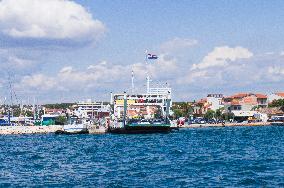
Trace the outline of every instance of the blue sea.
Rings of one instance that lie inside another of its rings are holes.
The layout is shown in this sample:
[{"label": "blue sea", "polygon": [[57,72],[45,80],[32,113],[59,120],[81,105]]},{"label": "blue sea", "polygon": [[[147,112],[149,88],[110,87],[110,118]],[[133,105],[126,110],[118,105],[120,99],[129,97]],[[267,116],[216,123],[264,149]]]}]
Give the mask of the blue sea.
[{"label": "blue sea", "polygon": [[284,127],[276,126],[264,126],[262,127],[236,127],[202,128],[185,129],[167,134],[114,135],[110,134],[98,135],[57,135],[53,134],[39,135],[0,135],[0,187],[85,187],[242,187],[246,186],[255,187],[284,187]]}]

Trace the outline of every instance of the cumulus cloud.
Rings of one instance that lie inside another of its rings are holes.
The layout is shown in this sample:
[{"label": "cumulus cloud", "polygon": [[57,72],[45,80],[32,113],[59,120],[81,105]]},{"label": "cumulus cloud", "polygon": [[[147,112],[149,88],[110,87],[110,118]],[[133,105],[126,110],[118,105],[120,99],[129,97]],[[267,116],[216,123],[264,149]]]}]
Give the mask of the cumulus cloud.
[{"label": "cumulus cloud", "polygon": [[266,77],[264,77],[268,80],[277,82],[280,81],[284,81],[284,67],[279,65],[273,65],[275,66],[270,66],[267,68]]},{"label": "cumulus cloud", "polygon": [[103,34],[106,29],[104,25],[101,21],[92,18],[92,15],[82,6],[72,1],[64,0],[2,0],[0,3],[0,31],[5,35],[15,38],[23,38],[46,39],[58,39],[87,40],[95,40]]},{"label": "cumulus cloud", "polygon": [[21,84],[27,86],[29,86],[29,88],[35,88],[33,89],[43,90],[45,91],[51,89],[56,85],[56,81],[55,79],[42,74],[33,74],[35,75],[28,76],[24,76],[21,81]]},{"label": "cumulus cloud", "polygon": [[279,66],[271,66],[269,67],[268,68],[268,73],[274,75],[284,75],[284,68]]},{"label": "cumulus cloud", "polygon": [[[186,84],[191,91],[203,93],[206,92],[225,92],[225,93],[250,91],[269,92],[273,92],[273,89],[278,90],[280,83],[284,81],[284,74],[283,59],[279,53],[269,53],[269,56],[265,52],[261,54],[255,55],[247,49],[239,50],[244,52],[240,53],[236,53],[239,55],[232,55],[235,53],[228,53],[231,55],[212,55],[212,52],[219,47],[216,47],[213,51],[204,57],[202,62],[208,62],[209,57],[213,57],[213,62],[221,64],[214,64],[214,66],[208,66],[205,64],[195,64],[197,65],[201,65],[194,68],[190,67],[184,77],[178,79],[178,84],[182,85]],[[215,54],[221,54],[220,52]]]},{"label": "cumulus cloud", "polygon": [[[135,76],[135,80],[139,86],[144,84],[146,76],[146,65],[143,63],[138,63],[130,64],[125,66],[121,65],[116,65],[110,64],[106,61],[102,61],[102,62],[95,64],[90,65],[83,69],[79,70],[71,66],[66,66],[62,68],[54,75],[49,75],[41,73],[37,73],[30,75],[24,76],[21,80],[17,85],[17,89],[26,89],[30,90],[35,88],[43,91],[49,90],[56,91],[76,91],[91,90],[100,87],[108,88],[110,90],[117,89],[118,85],[120,90],[128,89],[126,87],[130,87],[131,73],[133,69]],[[177,69],[176,61],[173,59],[167,59],[163,54],[159,56],[159,60],[148,65],[148,70],[154,80],[156,78],[168,80],[172,78],[172,75]]]},{"label": "cumulus cloud", "polygon": [[10,53],[6,50],[0,50],[0,71],[1,75],[3,75],[12,74],[9,76],[15,76],[27,74],[36,70],[40,67],[38,67],[39,63],[37,61],[30,59],[26,57],[19,56],[13,53]]},{"label": "cumulus cloud", "polygon": [[201,62],[198,64],[193,64],[192,69],[191,67],[192,70],[199,69],[205,69],[211,67],[222,67],[227,66],[230,62],[234,62],[237,60],[244,59],[248,59],[252,57],[253,55],[254,54],[247,49],[239,46],[234,48],[233,48],[226,46],[222,46],[220,47],[215,47],[213,51],[212,51],[203,58],[202,62]]},{"label": "cumulus cloud", "polygon": [[198,44],[198,41],[194,39],[182,38],[175,37],[174,39],[168,41],[163,43],[160,47],[163,52],[169,52],[176,51],[188,48],[194,46]]}]

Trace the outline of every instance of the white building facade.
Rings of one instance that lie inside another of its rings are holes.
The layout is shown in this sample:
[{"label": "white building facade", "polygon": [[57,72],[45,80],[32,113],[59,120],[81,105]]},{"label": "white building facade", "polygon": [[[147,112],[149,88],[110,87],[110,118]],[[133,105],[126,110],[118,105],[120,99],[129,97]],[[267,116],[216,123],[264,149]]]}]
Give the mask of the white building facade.
[{"label": "white building facade", "polygon": [[207,98],[207,103],[210,104],[210,109],[216,111],[216,110],[221,108],[225,106],[224,105],[222,101],[223,99],[223,94],[208,94],[206,100]]}]

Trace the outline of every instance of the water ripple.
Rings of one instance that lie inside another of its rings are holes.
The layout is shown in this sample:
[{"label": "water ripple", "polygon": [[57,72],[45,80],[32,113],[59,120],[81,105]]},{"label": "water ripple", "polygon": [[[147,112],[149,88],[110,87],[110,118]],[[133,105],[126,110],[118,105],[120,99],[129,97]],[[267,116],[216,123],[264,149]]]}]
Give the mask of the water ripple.
[{"label": "water ripple", "polygon": [[51,134],[45,135],[20,135],[0,136],[0,183],[1,187],[37,186],[52,187],[68,187],[72,186],[87,187],[205,187],[241,187],[245,186],[284,187],[284,127],[223,127],[221,128],[201,128],[183,130],[169,134],[137,135],[72,135],[68,136]]}]

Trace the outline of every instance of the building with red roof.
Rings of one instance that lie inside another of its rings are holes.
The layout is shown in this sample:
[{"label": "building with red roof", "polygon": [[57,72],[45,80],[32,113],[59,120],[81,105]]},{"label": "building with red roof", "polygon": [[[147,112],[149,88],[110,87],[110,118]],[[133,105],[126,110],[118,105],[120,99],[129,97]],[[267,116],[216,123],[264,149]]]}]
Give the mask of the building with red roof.
[{"label": "building with red roof", "polygon": [[236,110],[251,111],[254,107],[260,108],[258,107],[262,108],[267,107],[268,103],[268,96],[263,94],[257,93],[240,93],[227,97],[223,98],[224,102],[225,110],[228,111]]}]

